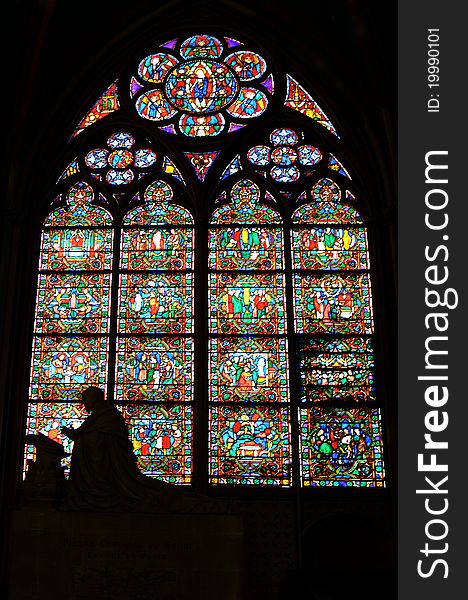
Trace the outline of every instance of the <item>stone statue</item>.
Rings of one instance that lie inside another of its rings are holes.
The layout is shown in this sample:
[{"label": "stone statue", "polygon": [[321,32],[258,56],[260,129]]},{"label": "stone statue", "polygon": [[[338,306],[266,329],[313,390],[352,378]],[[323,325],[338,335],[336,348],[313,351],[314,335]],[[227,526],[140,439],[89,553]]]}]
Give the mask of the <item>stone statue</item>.
[{"label": "stone statue", "polygon": [[209,513],[230,512],[226,504],[146,476],[138,468],[132,445],[129,439],[127,426],[120,412],[105,400],[103,391],[96,387],[89,387],[82,394],[82,401],[89,415],[78,429],[62,428],[62,433],[74,441],[67,492],[63,508],[70,510],[114,510],[182,513],[193,512]]}]

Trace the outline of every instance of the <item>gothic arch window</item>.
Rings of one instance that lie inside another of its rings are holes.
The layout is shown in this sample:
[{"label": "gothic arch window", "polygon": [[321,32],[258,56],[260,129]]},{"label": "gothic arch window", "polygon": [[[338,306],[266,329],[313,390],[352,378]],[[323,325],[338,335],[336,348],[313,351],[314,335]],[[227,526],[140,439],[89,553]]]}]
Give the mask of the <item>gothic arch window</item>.
[{"label": "gothic arch window", "polygon": [[[337,157],[340,141],[338,130],[305,87],[250,42],[196,32],[154,45],[124,66],[70,134],[69,152],[44,220],[40,253],[27,432],[41,432],[71,448],[59,428],[78,425],[84,417],[78,391],[91,384],[100,385],[125,418],[142,472],[175,484],[264,487],[384,487],[384,477],[380,399],[374,371],[374,309],[372,301],[372,274],[364,205],[349,172]],[[32,447],[27,447],[25,465],[34,458]]]}]

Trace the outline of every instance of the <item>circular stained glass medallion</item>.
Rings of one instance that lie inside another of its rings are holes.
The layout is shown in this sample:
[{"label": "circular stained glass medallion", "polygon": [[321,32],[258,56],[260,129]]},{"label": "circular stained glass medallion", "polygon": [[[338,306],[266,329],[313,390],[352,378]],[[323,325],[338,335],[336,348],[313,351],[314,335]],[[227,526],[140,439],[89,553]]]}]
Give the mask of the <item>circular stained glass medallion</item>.
[{"label": "circular stained glass medallion", "polygon": [[298,140],[298,136],[293,130],[285,128],[281,128],[273,131],[270,136],[270,140],[272,144],[276,146],[279,145],[294,145]]},{"label": "circular stained glass medallion", "polygon": [[106,167],[107,165],[108,150],[104,149],[94,149],[87,153],[85,157],[85,162],[88,167],[92,169],[100,169]]},{"label": "circular stained glass medallion", "polygon": [[153,83],[161,83],[168,71],[169,71],[179,62],[176,58],[170,55],[162,53],[156,53],[148,56],[140,62],[138,69],[139,76],[146,81]]},{"label": "circular stained glass medallion", "polygon": [[200,35],[191,36],[182,43],[180,51],[181,56],[186,59],[195,58],[218,58],[222,53],[222,45],[219,39],[212,36],[200,34]]},{"label": "circular stained glass medallion", "polygon": [[294,166],[284,167],[276,166],[271,169],[270,174],[273,179],[278,182],[283,183],[292,183],[297,180],[300,176],[300,171]]},{"label": "circular stained glass medallion", "polygon": [[139,114],[145,119],[157,121],[164,120],[173,116],[176,112],[170,104],[165,99],[161,90],[155,89],[147,92],[140,96],[136,103],[136,108]]},{"label": "circular stained glass medallion", "polygon": [[265,94],[262,92],[253,88],[242,88],[237,98],[229,108],[227,108],[227,112],[232,116],[238,118],[252,118],[260,116],[266,109],[268,102]]},{"label": "circular stained glass medallion", "polygon": [[224,128],[225,120],[222,114],[202,115],[188,115],[186,114],[181,117],[179,124],[180,129],[186,136],[193,137],[202,137],[218,135],[222,130]]},{"label": "circular stained glass medallion", "polygon": [[106,179],[109,184],[116,185],[123,185],[131,183],[133,181],[134,177],[133,171],[129,169],[124,171],[111,169],[106,173]]},{"label": "circular stained glass medallion", "polygon": [[249,81],[260,77],[266,70],[266,64],[264,59],[254,52],[240,51],[228,56],[225,61],[234,71],[242,81]]},{"label": "circular stained glass medallion", "polygon": [[118,149],[111,153],[108,158],[108,162],[111,167],[119,169],[122,169],[132,164],[133,162],[133,155],[130,151],[123,149]]},{"label": "circular stained glass medallion", "polygon": [[119,148],[128,148],[126,149],[132,148],[135,143],[135,139],[131,134],[123,132],[119,132],[110,136],[107,141],[109,147],[114,149]]},{"label": "circular stained glass medallion", "polygon": [[322,155],[321,151],[317,148],[313,146],[309,145],[305,145],[298,148],[299,162],[303,165],[307,166],[311,166],[317,163],[322,159]]},{"label": "circular stained glass medallion", "polygon": [[237,95],[239,87],[236,77],[226,65],[213,61],[195,60],[176,67],[170,72],[166,80],[165,87],[166,96],[171,104],[178,109],[188,113],[210,113],[219,111],[229,105]]},{"label": "circular stained glass medallion", "polygon": [[256,146],[251,148],[248,152],[247,157],[249,161],[253,164],[257,165],[262,166],[268,165],[270,161],[270,148],[266,146],[260,146]]},{"label": "circular stained glass medallion", "polygon": [[287,166],[292,164],[296,162],[297,158],[297,154],[295,150],[291,147],[283,146],[274,149],[271,155],[271,158],[274,163],[278,165]]}]

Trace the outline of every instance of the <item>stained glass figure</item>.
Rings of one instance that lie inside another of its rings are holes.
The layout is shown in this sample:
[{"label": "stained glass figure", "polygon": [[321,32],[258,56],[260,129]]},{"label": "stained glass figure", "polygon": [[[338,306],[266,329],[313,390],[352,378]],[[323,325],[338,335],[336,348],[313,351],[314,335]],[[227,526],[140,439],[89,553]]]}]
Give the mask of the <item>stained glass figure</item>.
[{"label": "stained glass figure", "polygon": [[317,403],[329,402],[338,402],[352,404],[376,401],[376,394],[374,379],[374,362],[371,338],[356,337],[338,338],[313,338],[304,336],[299,339],[299,348],[301,379],[301,401]]},{"label": "stained glass figure", "polygon": [[372,333],[373,329],[372,306],[369,277],[368,273],[354,273],[339,275],[297,274],[293,274],[293,285],[295,293],[295,307],[296,329],[297,333],[312,333],[317,332],[338,333],[359,335]]},{"label": "stained glass figure", "polygon": [[290,76],[290,75],[286,75],[287,83],[287,91],[284,105],[289,107],[303,114],[316,121],[338,137],[336,129],[320,107],[307,91],[296,81]]},{"label": "stained glass figure", "polygon": [[196,60],[175,67],[166,79],[164,90],[168,101],[177,109],[190,113],[209,113],[217,111],[229,105],[238,94],[239,86],[236,78],[230,69],[223,63],[204,60]]},{"label": "stained glass figure", "polygon": [[261,91],[251,87],[246,87],[241,89],[235,101],[227,108],[227,111],[232,117],[244,119],[257,117],[264,113],[268,105],[268,101],[266,95]]},{"label": "stained glass figure", "polygon": [[140,62],[138,69],[139,76],[144,80],[151,83],[162,83],[162,82],[167,74],[178,62],[177,58],[171,55],[164,53],[157,53],[148,56]]},{"label": "stained glass figure", "polygon": [[102,337],[72,338],[46,336],[34,339],[33,352],[31,392],[31,401],[36,402],[78,402],[82,390],[91,385],[104,386],[107,378],[106,368],[107,362],[108,340]]},{"label": "stained glass figure", "polygon": [[163,121],[175,115],[176,111],[167,101],[164,96],[162,91],[158,89],[154,89],[146,92],[139,96],[135,106],[140,116],[151,121]]},{"label": "stained glass figure", "polygon": [[189,273],[167,274],[123,273],[120,280],[119,325],[119,331],[129,333],[184,333],[192,330],[193,312],[193,275]]},{"label": "stained glass figure", "polygon": [[293,262],[293,269],[321,269],[328,270],[351,269],[365,270],[369,268],[366,229],[362,227],[311,227],[291,231],[291,242]]},{"label": "stained glass figure", "polygon": [[82,120],[77,127],[72,135],[72,139],[87,127],[91,125],[112,113],[120,109],[120,105],[118,93],[118,82],[116,81],[108,87],[91,109]]},{"label": "stained glass figure", "polygon": [[209,315],[210,331],[214,333],[231,334],[271,334],[285,333],[286,326],[285,317],[284,280],[282,274],[262,274],[236,275],[224,273],[210,275],[210,292]]},{"label": "stained glass figure", "polygon": [[323,408],[315,407],[308,409],[300,409],[300,444],[302,480],[304,486],[337,487],[384,487],[384,474],[380,411],[376,408]]},{"label": "stained glass figure", "polygon": [[201,34],[203,35],[195,35],[187,39],[182,43],[180,52],[182,57],[186,59],[201,58],[219,58],[222,53],[222,44],[220,40],[213,36]]},{"label": "stained glass figure", "polygon": [[129,427],[131,440],[139,468],[145,474],[173,484],[191,484],[193,446],[192,408],[188,406],[178,405],[141,406],[137,405],[125,405],[119,407],[125,420]]},{"label": "stained glass figure", "polygon": [[185,152],[184,154],[190,163],[194,170],[199,180],[203,182],[205,179],[207,174],[213,163],[219,154],[219,151],[212,151],[214,152],[193,153]]},{"label": "stained glass figure", "polygon": [[109,322],[110,274],[72,274],[57,273],[53,274],[40,274],[39,279],[36,306],[36,333],[108,333]]},{"label": "stained glass figure", "polygon": [[242,168],[239,155],[236,155],[223,172],[220,179],[222,181],[228,177],[240,171]]},{"label": "stained glass figure", "polygon": [[214,114],[212,115],[184,115],[180,118],[179,127],[183,134],[189,137],[196,137],[217,136],[224,128],[225,120],[222,114]]},{"label": "stained glass figure", "polygon": [[169,184],[161,180],[158,180],[151,184],[146,190],[144,194],[145,204],[132,209],[126,215],[123,222],[123,226],[134,225],[149,226],[183,225],[193,223],[193,218],[187,210],[177,205],[172,203],[173,195],[173,191]]},{"label": "stained glass figure", "polygon": [[97,206],[92,203],[94,199],[94,193],[91,186],[83,182],[79,182],[72,186],[67,194],[65,206],[57,208],[51,212],[44,222],[45,227],[64,227],[103,226],[110,226],[112,223],[112,218],[109,212],[103,208]]},{"label": "stained glass figure", "polygon": [[265,72],[267,67],[264,59],[259,55],[253,52],[245,51],[238,51],[228,56],[225,60],[226,64],[232,68],[241,81],[250,81],[261,77]]},{"label": "stained glass figure", "polygon": [[121,269],[128,270],[180,270],[193,268],[193,235],[191,229],[169,228],[153,228],[151,229],[123,229],[122,234],[122,240]]},{"label": "stained glass figure", "polygon": [[250,226],[246,227],[233,226],[209,231],[209,246],[210,250],[209,265],[210,269],[225,270],[246,270],[255,269],[264,270],[281,269],[283,265],[282,255],[283,251],[282,238],[282,231],[278,229],[259,228]]},{"label": "stained glass figure", "polygon": [[213,406],[210,411],[209,431],[210,439],[209,477],[211,483],[234,485],[273,485],[288,487],[291,483],[291,445],[288,410],[284,408],[223,406]]},{"label": "stained glass figure", "polygon": [[216,402],[288,402],[289,398],[288,387],[288,378],[286,352],[286,340],[282,338],[215,338],[210,340],[209,361],[210,400]]},{"label": "stained glass figure", "polygon": [[351,179],[351,176],[350,176],[348,171],[346,170],[342,164],[334,155],[330,154],[328,165],[330,169],[350,179]]},{"label": "stained glass figure", "polygon": [[96,229],[79,229],[45,229],[42,234],[40,262],[39,266],[40,270],[75,270],[79,269],[92,270],[110,269],[112,262],[112,246],[113,234],[112,230]]},{"label": "stained glass figure", "polygon": [[189,402],[192,398],[193,384],[193,342],[190,338],[170,337],[158,338],[126,337],[118,339],[118,346],[116,372],[116,401],[121,402],[129,402],[133,403],[144,402]]}]

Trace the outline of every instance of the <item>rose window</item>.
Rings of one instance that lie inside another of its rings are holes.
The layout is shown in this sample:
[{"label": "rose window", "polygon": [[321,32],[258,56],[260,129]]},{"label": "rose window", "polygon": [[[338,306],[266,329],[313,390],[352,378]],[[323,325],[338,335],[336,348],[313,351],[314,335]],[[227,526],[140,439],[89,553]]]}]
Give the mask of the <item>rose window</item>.
[{"label": "rose window", "polygon": [[188,137],[216,136],[226,129],[231,132],[244,127],[250,120],[263,114],[268,106],[268,98],[274,93],[273,76],[269,74],[266,62],[259,54],[248,50],[231,51],[234,46],[241,46],[240,42],[228,38],[220,39],[206,35],[194,35],[180,44],[175,40],[162,46],[165,51],[149,55],[139,63],[138,76],[132,78],[130,90],[138,114],[145,119],[156,122],[171,133],[177,133],[177,129]]}]

